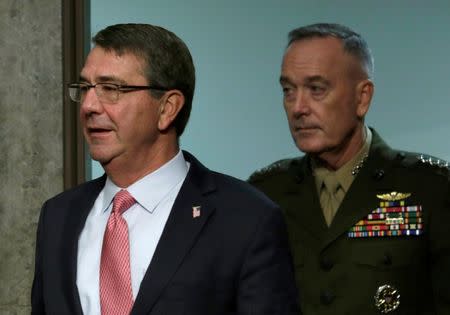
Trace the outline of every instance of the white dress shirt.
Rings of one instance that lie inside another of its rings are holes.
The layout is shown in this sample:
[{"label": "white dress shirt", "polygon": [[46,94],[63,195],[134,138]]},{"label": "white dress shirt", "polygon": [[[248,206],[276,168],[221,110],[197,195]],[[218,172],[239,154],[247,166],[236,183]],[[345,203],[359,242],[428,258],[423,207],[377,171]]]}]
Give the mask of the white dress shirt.
[{"label": "white dress shirt", "polygon": [[[187,174],[189,166],[180,150],[175,157],[157,170],[149,174],[125,189],[138,201],[123,214],[129,228],[131,275],[133,298],[136,298],[141,282],[150,263],[175,200]],[[77,270],[77,286],[81,302],[82,309],[84,314],[100,314],[99,279],[100,262],[102,245],[105,228],[112,209],[112,202],[115,195],[121,188],[115,185],[108,177],[104,187],[99,194],[88,216],[78,241]]]}]

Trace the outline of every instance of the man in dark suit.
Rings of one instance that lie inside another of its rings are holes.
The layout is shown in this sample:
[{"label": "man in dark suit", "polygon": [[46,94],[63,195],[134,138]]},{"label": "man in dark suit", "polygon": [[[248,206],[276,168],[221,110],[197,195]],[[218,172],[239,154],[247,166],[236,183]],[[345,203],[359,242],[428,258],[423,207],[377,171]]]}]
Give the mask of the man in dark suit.
[{"label": "man in dark suit", "polygon": [[297,314],[297,295],[282,213],[277,206],[247,183],[209,170],[190,154],[179,149],[178,140],[184,129],[190,113],[195,83],[194,65],[187,47],[175,34],[156,26],[140,24],[122,24],[111,26],[99,32],[93,39],[95,46],[91,51],[80,74],[80,82],[69,86],[71,98],[80,104],[80,117],[91,156],[102,164],[106,175],[49,199],[42,207],[37,236],[35,275],[32,292],[32,314],[135,314],[169,315],[234,314]]},{"label": "man in dark suit", "polygon": [[381,138],[376,131],[365,126],[364,118],[369,108],[373,93],[373,60],[367,44],[361,36],[345,26],[334,24],[314,24],[293,30],[289,35],[289,41],[283,60],[280,81],[284,95],[284,104],[292,136],[298,148],[307,154],[300,158],[281,160],[252,175],[249,180],[282,207],[287,223],[297,282],[300,292],[301,308],[304,314],[315,315],[436,314],[450,314],[450,238],[447,233],[450,217],[450,180],[448,163],[428,156],[391,149]]}]

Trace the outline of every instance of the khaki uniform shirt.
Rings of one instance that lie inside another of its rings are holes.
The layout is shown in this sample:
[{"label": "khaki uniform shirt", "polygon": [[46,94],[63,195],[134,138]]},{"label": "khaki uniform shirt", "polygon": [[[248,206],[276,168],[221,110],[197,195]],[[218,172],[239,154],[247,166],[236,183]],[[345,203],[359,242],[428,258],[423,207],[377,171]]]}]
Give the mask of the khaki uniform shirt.
[{"label": "khaki uniform shirt", "polygon": [[370,129],[366,127],[365,138],[363,145],[357,154],[340,168],[335,171],[330,170],[322,166],[316,161],[312,159],[311,163],[317,191],[320,197],[320,201],[323,212],[324,218],[329,227],[340,205],[352,183],[355,176],[367,157],[372,139],[372,135]]}]

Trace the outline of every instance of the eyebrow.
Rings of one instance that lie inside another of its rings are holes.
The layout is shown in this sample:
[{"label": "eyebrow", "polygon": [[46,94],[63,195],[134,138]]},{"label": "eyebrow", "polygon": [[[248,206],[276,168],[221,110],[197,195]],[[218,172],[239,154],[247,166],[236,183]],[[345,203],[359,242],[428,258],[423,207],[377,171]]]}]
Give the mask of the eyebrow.
[{"label": "eyebrow", "polygon": [[293,82],[287,77],[282,75],[281,77],[280,75],[279,82],[281,84],[290,84]]},{"label": "eyebrow", "polygon": [[[326,79],[322,76],[318,75],[313,75],[315,76],[306,77],[304,80],[305,83],[321,82],[328,85],[330,84],[330,81]],[[279,84],[293,84],[292,80],[285,76],[280,76],[279,82],[281,83]]]},{"label": "eyebrow", "polygon": [[322,76],[318,75],[314,75],[314,76],[307,77],[305,80],[305,82],[310,83],[319,81],[320,82],[327,84],[329,84],[329,80],[328,80]]},{"label": "eyebrow", "polygon": [[[101,82],[114,82],[119,84],[120,85],[126,84],[127,82],[115,76],[111,75],[112,76],[102,76],[96,77],[96,80],[94,81]],[[80,75],[79,77],[79,81],[84,82],[90,82],[84,76]]]}]

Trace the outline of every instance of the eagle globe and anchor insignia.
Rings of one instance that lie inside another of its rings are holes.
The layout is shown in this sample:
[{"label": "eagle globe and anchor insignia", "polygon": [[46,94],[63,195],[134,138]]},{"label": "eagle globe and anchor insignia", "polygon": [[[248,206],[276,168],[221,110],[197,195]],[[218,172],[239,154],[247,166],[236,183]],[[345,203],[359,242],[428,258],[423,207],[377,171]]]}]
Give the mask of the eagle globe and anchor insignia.
[{"label": "eagle globe and anchor insignia", "polygon": [[382,314],[386,314],[396,310],[400,304],[400,294],[397,289],[390,285],[383,285],[378,288],[374,298],[375,298],[375,305]]}]

